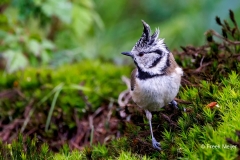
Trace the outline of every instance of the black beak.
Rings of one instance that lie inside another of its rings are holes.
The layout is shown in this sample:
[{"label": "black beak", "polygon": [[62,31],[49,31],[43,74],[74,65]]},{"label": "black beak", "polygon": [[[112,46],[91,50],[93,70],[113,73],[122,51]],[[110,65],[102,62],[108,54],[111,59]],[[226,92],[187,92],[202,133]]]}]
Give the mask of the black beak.
[{"label": "black beak", "polygon": [[121,54],[128,56],[133,57],[133,54],[130,52],[122,52]]}]

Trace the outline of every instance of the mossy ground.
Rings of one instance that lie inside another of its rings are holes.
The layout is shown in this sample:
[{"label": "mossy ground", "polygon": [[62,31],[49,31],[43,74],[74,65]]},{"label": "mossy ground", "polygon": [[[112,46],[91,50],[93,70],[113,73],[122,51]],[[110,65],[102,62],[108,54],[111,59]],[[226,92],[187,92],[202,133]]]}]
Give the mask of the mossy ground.
[{"label": "mossy ground", "polygon": [[[161,120],[162,114],[159,113],[154,115],[153,124],[158,124],[158,126],[154,125],[157,129],[155,133],[160,140],[163,150],[159,152],[151,148],[148,124],[145,117],[138,115],[138,119],[142,118],[142,123],[134,121],[131,123],[127,123],[126,135],[110,142],[107,145],[97,144],[91,147],[87,147],[82,151],[73,150],[75,151],[69,153],[69,148],[65,145],[60,151],[60,153],[54,154],[51,152],[46,144],[38,145],[37,136],[33,140],[27,139],[24,143],[21,135],[18,140],[11,144],[7,145],[1,144],[1,155],[3,159],[8,157],[10,159],[29,159],[30,157],[40,159],[44,159],[48,156],[48,159],[118,159],[160,159],[176,159],[180,158],[195,159],[233,159],[237,157],[238,146],[227,143],[226,138],[230,138],[234,141],[239,141],[238,137],[234,132],[240,128],[238,121],[238,117],[240,113],[239,99],[240,99],[240,76],[234,72],[221,81],[222,86],[220,88],[214,85],[203,82],[201,89],[189,88],[182,90],[180,94],[180,98],[183,99],[191,100],[192,103],[187,105],[180,105],[186,107],[187,112],[176,118],[170,118],[172,124],[177,123],[177,127],[168,123],[166,120]],[[199,97],[207,93],[212,100],[199,101]],[[213,100],[218,103],[219,107],[208,108],[207,104]],[[218,88],[212,94],[209,90],[210,86]],[[167,111],[163,111],[166,116],[170,116]],[[170,108],[165,109],[170,111]]]},{"label": "mossy ground", "polygon": [[[119,94],[125,87],[121,80],[121,75],[126,75],[130,73],[130,68],[124,67],[118,67],[108,63],[102,64],[99,62],[93,62],[88,61],[78,64],[66,66],[56,69],[42,69],[31,68],[9,75],[3,73],[0,83],[1,90],[0,97],[0,117],[1,121],[0,134],[3,142],[10,142],[17,137],[18,132],[31,137],[36,133],[40,140],[49,143],[51,149],[58,151],[64,143],[72,144],[71,148],[78,146],[89,145],[89,139],[91,136],[91,132],[89,132],[89,118],[95,114],[93,120],[93,124],[98,132],[94,136],[93,144],[98,141],[103,143],[104,137],[110,136],[116,137],[116,132],[118,120],[114,118],[116,105],[116,100]],[[107,123],[107,115],[109,118],[109,123]],[[108,125],[107,130],[105,125]],[[108,116],[109,112],[112,114]],[[79,142],[75,144],[76,140]]]}]

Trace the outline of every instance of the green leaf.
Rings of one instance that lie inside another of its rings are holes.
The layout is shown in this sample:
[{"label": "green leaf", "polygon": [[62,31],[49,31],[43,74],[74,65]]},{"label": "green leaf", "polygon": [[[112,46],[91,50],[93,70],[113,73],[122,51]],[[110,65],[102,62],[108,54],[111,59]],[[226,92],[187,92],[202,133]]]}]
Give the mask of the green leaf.
[{"label": "green leaf", "polygon": [[[44,2],[42,2],[42,6],[41,6],[43,11],[46,15],[50,17],[55,16],[56,16],[62,21],[68,24],[71,22],[71,17],[72,3],[66,0],[57,0],[59,1],[53,0],[48,0]],[[36,2],[39,3],[39,2],[40,1]]]},{"label": "green leaf", "polygon": [[27,45],[28,45],[28,48],[30,51],[31,52],[36,56],[39,56],[41,52],[41,44],[36,40],[33,39],[29,41]]},{"label": "green leaf", "polygon": [[64,85],[65,84],[61,83],[52,90],[55,90],[56,91],[54,95],[50,110],[49,111],[48,118],[47,116],[47,121],[45,127],[45,132],[47,132],[48,131],[51,119],[54,108],[55,108],[56,102],[60,92],[61,92]]},{"label": "green leaf", "polygon": [[54,43],[50,41],[45,39],[45,40],[42,41],[42,48],[44,49],[48,49],[53,50],[55,47]]},{"label": "green leaf", "polygon": [[7,63],[6,68],[7,72],[11,73],[20,69],[24,69],[28,64],[28,60],[27,59],[21,51],[18,51],[8,50],[3,53],[3,57],[6,59]]},{"label": "green leaf", "polygon": [[41,54],[41,59],[43,63],[48,63],[50,61],[50,57],[47,51],[45,50],[43,50]]},{"label": "green leaf", "polygon": [[91,14],[91,11],[86,8],[83,8],[85,7],[75,5],[73,8],[72,12],[73,22],[72,20],[72,25],[73,29],[77,35],[78,36],[82,38],[84,37],[84,36],[91,26],[93,21]]}]

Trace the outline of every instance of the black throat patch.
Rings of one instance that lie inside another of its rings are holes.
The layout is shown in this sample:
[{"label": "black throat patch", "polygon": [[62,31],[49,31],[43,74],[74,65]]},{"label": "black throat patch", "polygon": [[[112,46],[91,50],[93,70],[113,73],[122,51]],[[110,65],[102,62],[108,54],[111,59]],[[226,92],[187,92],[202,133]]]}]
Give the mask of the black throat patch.
[{"label": "black throat patch", "polygon": [[155,77],[162,76],[166,74],[150,74],[147,72],[142,71],[138,66],[138,74],[137,78],[141,79],[139,80],[144,80],[149,79]]}]

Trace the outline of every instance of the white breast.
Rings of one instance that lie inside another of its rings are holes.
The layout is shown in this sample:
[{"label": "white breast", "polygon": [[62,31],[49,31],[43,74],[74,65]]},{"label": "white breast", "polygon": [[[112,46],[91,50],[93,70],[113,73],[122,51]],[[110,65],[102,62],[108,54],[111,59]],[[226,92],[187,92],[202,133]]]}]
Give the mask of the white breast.
[{"label": "white breast", "polygon": [[176,96],[179,90],[180,83],[181,79],[181,74],[179,74],[180,70],[176,68],[176,72],[172,73],[173,74],[163,76],[155,77],[145,80],[136,79],[136,83],[133,91],[131,91],[131,94],[134,102],[138,104],[138,106],[144,108],[142,109],[147,109],[151,111],[157,111],[164,106],[168,105]]}]

